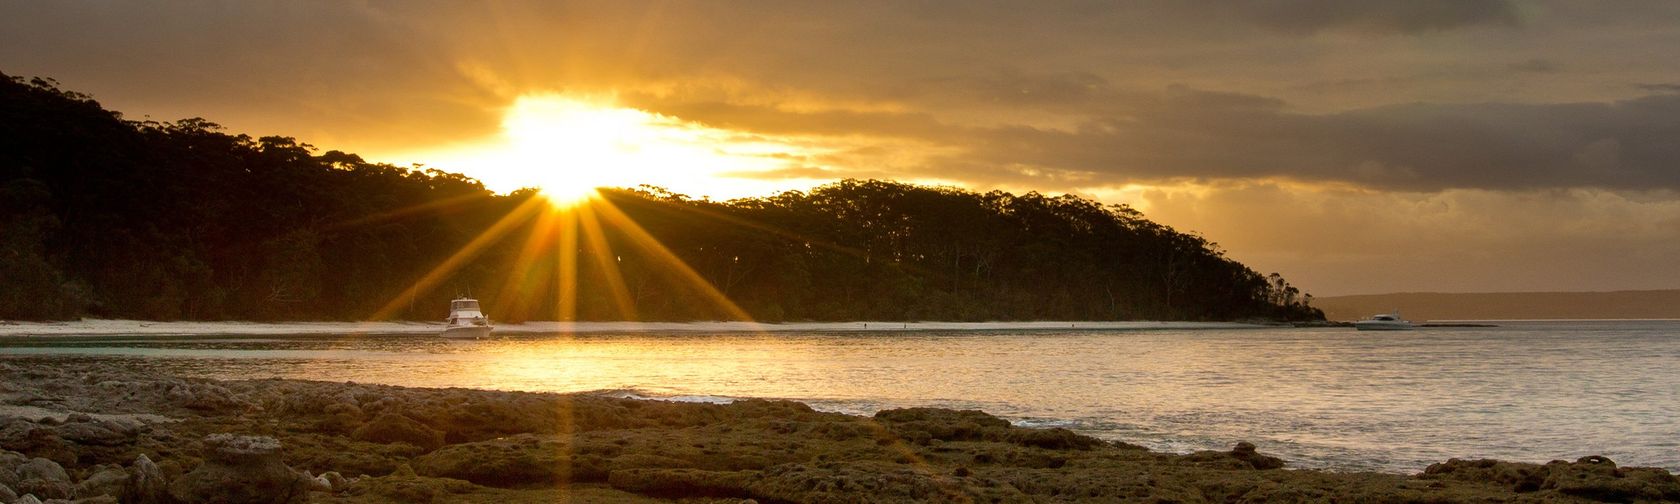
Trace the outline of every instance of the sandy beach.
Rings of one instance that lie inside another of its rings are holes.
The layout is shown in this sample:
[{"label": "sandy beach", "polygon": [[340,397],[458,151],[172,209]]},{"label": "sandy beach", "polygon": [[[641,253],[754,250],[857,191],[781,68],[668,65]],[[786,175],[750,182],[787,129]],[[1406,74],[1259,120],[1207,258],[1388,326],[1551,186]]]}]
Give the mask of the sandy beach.
[{"label": "sandy beach", "polygon": [[749,400],[726,404],[681,403],[580,395],[413,388],[295,380],[214,381],[141,372],[110,364],[12,359],[0,365],[0,503],[67,498],[85,502],[686,502],[1616,502],[1680,500],[1680,479],[1660,469],[1621,467],[1601,456],[1541,465],[1477,460],[1447,460],[1415,475],[1289,470],[1289,462],[1265,455],[1265,447],[1242,443],[1229,450],[1170,455],[1056,429],[1021,428],[982,412],[927,409],[886,410],[869,417],[817,412],[797,402]]}]

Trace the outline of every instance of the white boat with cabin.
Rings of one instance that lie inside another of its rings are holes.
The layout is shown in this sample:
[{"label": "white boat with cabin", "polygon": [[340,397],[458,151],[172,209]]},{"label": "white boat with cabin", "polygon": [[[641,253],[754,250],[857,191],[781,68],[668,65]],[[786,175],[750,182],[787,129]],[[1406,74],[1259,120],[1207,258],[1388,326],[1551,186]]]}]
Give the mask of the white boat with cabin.
[{"label": "white boat with cabin", "polygon": [[450,312],[442,336],[446,338],[457,339],[479,339],[488,337],[493,329],[491,322],[482,312],[479,302],[475,299],[465,297],[452,300]]},{"label": "white boat with cabin", "polygon": [[1376,314],[1367,319],[1354,322],[1353,324],[1357,330],[1364,331],[1370,330],[1374,331],[1389,330],[1409,330],[1415,327],[1411,322],[1400,318],[1399,311],[1398,310],[1387,314]]}]

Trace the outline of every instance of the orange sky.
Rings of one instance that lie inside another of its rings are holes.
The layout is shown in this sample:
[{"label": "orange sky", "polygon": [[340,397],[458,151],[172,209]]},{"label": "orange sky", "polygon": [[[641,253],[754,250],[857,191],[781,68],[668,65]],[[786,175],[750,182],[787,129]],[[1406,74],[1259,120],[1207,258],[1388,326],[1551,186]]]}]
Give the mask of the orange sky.
[{"label": "orange sky", "polygon": [[503,190],[513,185],[640,181],[695,195],[735,197],[856,176],[957,184],[979,190],[1070,192],[1136,206],[1158,221],[1203,234],[1258,271],[1279,271],[1315,295],[1415,291],[1592,290],[1680,288],[1680,21],[1680,3],[1635,0],[1611,3],[1483,0],[1329,0],[1056,2],[351,2],[321,1],[205,3],[99,2],[0,2],[0,72],[52,77],[134,118],[206,117],[240,133],[284,135],[379,160],[462,171]]}]

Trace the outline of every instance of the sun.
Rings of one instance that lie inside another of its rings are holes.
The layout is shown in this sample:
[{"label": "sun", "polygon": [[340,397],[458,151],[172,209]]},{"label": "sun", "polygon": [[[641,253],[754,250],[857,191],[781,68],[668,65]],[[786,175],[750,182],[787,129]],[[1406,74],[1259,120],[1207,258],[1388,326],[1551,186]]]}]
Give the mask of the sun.
[{"label": "sun", "polygon": [[421,155],[427,165],[471,175],[498,192],[527,187],[537,188],[558,206],[570,206],[592,197],[597,188],[655,185],[695,196],[734,197],[772,192],[794,180],[767,176],[809,157],[812,151],[795,140],[712,127],[679,118],[617,105],[613,100],[554,94],[537,94],[518,97],[505,109],[499,135],[473,144]]},{"label": "sun", "polygon": [[611,185],[628,171],[651,175],[666,169],[661,163],[683,162],[665,152],[666,159],[656,159],[649,150],[668,150],[673,126],[678,126],[659,116],[638,110],[602,106],[578,100],[555,97],[519,98],[505,116],[503,127],[509,142],[507,153],[509,167],[519,170],[553,201],[567,205],[592,197],[596,188]]}]

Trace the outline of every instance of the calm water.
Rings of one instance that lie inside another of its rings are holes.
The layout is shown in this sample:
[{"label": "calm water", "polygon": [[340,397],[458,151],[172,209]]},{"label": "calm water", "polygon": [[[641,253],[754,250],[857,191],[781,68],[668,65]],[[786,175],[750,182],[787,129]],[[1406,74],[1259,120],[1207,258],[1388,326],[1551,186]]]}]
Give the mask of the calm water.
[{"label": "calm water", "polygon": [[568,392],[589,391],[681,400],[751,397],[796,399],[826,410],[868,414],[883,408],[922,406],[979,409],[1028,425],[1056,426],[1169,451],[1221,448],[1246,439],[1300,467],[1413,472],[1450,457],[1483,457],[1540,462],[1602,453],[1623,465],[1650,465],[1680,472],[1680,321],[1504,323],[1498,328],[1433,329],[1396,333],[1362,333],[1347,329],[1259,329],[1245,330],[706,335],[614,335],[526,337],[484,342],[454,342],[422,337],[130,338],[66,341],[0,341],[0,359],[97,359],[214,378],[284,377],[409,385]]}]

